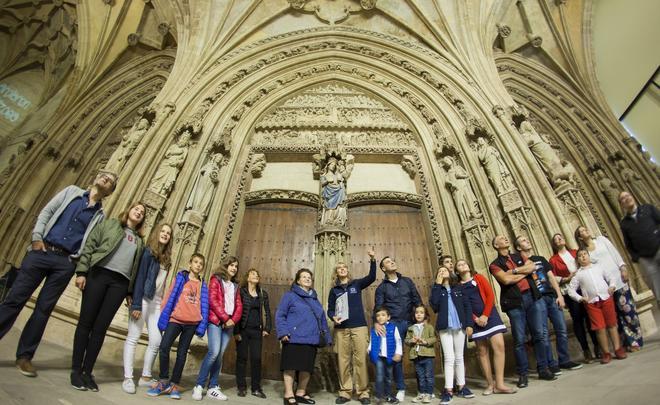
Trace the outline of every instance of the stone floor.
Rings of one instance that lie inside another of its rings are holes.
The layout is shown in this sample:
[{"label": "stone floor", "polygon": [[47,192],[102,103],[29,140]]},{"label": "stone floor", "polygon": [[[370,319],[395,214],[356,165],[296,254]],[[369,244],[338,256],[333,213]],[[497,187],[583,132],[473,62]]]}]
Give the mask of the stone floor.
[{"label": "stone floor", "polygon": [[[611,404],[643,404],[660,403],[660,385],[657,380],[660,373],[660,332],[646,338],[644,350],[629,356],[627,360],[620,361],[614,360],[610,365],[591,364],[578,371],[567,371],[555,382],[544,382],[530,378],[530,386],[514,395],[502,395],[482,396],[481,380],[470,381],[469,385],[477,395],[473,400],[455,398],[452,404],[486,404],[531,403],[535,405],[552,404],[600,405]],[[100,386],[100,392],[79,392],[69,386],[70,348],[57,346],[47,341],[43,342],[34,363],[40,372],[38,378],[27,378],[18,373],[14,366],[14,353],[20,330],[13,328],[0,345],[0,403],[6,405],[91,404],[95,405],[116,404],[152,404],[156,402],[170,402],[167,397],[147,398],[143,389],[135,395],[128,395],[121,390],[122,370],[120,365],[98,363],[95,371],[96,379]],[[221,385],[229,387],[225,392],[229,397],[229,402],[237,404],[270,404],[281,403],[282,382],[268,381],[263,385],[268,398],[264,400],[249,396],[245,398],[237,398],[232,376],[222,377]],[[315,393],[317,404],[334,404],[334,395],[328,393]],[[198,403],[191,399],[191,390],[183,392],[183,403]],[[182,383],[191,388],[193,376],[187,376]],[[408,396],[405,403],[409,403],[413,396]]]}]

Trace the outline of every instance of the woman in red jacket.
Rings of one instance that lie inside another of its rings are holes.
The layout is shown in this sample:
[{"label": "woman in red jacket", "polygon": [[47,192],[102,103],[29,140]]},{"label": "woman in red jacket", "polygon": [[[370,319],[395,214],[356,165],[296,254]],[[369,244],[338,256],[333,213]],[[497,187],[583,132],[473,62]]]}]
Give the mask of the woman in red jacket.
[{"label": "woman in red jacket", "polygon": [[562,234],[558,233],[551,238],[551,244],[554,254],[549,260],[563,296],[573,322],[573,331],[583,351],[585,363],[591,363],[594,357],[590,351],[587,339],[587,331],[589,331],[596,355],[598,358],[598,346],[595,334],[590,329],[589,319],[584,305],[575,301],[568,296],[568,286],[574,275],[577,270],[577,266],[575,260],[576,250],[567,248],[565,239]]},{"label": "woman in red jacket", "polygon": [[[517,392],[515,388],[508,387],[504,383],[505,350],[503,334],[507,331],[495,306],[495,295],[489,282],[485,277],[471,270],[466,260],[458,260],[454,269],[461,281],[461,287],[464,296],[468,297],[472,307],[474,324],[473,333],[469,338],[476,343],[478,350],[478,356],[482,371],[489,386],[484,390],[483,395],[498,394],[511,394]],[[494,353],[495,379],[493,381],[492,369],[490,359],[490,347]]]},{"label": "woman in red jacket", "polygon": [[209,381],[206,396],[212,399],[221,400],[227,400],[227,396],[219,388],[219,376],[222,364],[222,358],[225,350],[233,334],[233,328],[240,320],[242,313],[242,303],[238,285],[235,280],[238,272],[238,259],[233,256],[229,256],[221,262],[218,270],[211,276],[209,284],[209,322],[207,335],[208,339],[208,351],[200,368],[196,384],[193,390],[192,396],[194,400],[201,400],[207,377]]}]

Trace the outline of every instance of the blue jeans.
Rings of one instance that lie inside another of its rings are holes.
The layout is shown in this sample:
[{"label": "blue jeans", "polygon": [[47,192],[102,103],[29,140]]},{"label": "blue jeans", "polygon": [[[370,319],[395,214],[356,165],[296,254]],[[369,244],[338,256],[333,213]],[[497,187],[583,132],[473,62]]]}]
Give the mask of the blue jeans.
[{"label": "blue jeans", "polygon": [[432,394],[434,389],[434,357],[425,357],[419,356],[414,361],[415,367],[418,383],[418,392],[421,394]]},{"label": "blue jeans", "polygon": [[376,376],[375,389],[375,394],[376,398],[383,399],[394,396],[391,390],[393,370],[396,364],[400,364],[401,362],[390,364],[388,366],[386,358],[382,357],[378,357],[378,359],[375,365]]},{"label": "blue jeans", "polygon": [[527,375],[529,365],[525,346],[526,334],[526,329],[529,328],[532,338],[537,365],[538,370],[546,369],[548,366],[546,355],[546,350],[547,338],[544,334],[543,329],[544,321],[547,317],[547,313],[545,303],[542,299],[534,300],[532,291],[522,294],[522,307],[506,311],[510,320],[514,342],[514,352],[516,360],[516,367],[518,375]]},{"label": "blue jeans", "polygon": [[208,387],[210,388],[219,386],[219,376],[222,364],[222,357],[232,335],[233,328],[222,329],[220,325],[209,324],[207,329],[208,347],[208,351],[200,368],[196,384],[204,387],[208,377],[209,382]]},{"label": "blue jeans", "polygon": [[[568,363],[570,359],[568,352],[568,340],[566,323],[565,322],[563,310],[557,305],[555,297],[544,295],[542,298],[546,306],[547,314],[544,324],[544,332],[547,342],[546,349],[548,366],[555,367]],[[553,354],[550,342],[548,327],[548,318],[553,326],[556,337],[556,348],[558,360],[555,360]]]},{"label": "blue jeans", "polygon": [[[162,336],[159,351],[160,374],[159,379],[164,382],[168,380],[174,384],[179,384],[187,357],[187,353],[192,339],[195,333],[198,324],[185,325],[169,322],[167,327]],[[179,336],[176,359],[171,378],[169,376],[169,365],[170,351],[174,341]]]},{"label": "blue jeans", "polygon": [[[395,362],[393,366],[393,376],[398,390],[405,390],[404,376],[403,363],[403,359],[399,362]],[[409,326],[409,322],[404,320],[405,321],[397,320],[390,320],[396,326],[399,333],[402,341],[404,340]]]}]

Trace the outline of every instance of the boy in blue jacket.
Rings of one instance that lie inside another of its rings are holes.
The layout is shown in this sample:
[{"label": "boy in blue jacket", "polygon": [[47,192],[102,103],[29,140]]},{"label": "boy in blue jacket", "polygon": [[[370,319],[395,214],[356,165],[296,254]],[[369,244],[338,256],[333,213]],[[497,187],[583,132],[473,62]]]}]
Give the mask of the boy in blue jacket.
[{"label": "boy in blue jacket", "polygon": [[399,400],[393,395],[392,388],[393,365],[401,361],[403,351],[401,334],[396,325],[390,322],[390,313],[388,308],[384,307],[377,307],[375,310],[376,323],[384,328],[385,332],[385,336],[380,336],[377,332],[375,326],[371,331],[371,342],[369,348],[369,356],[371,361],[375,364],[376,374],[375,395],[379,404],[385,402],[387,403],[398,404]]},{"label": "boy in blue jacket", "polygon": [[[164,332],[159,350],[160,372],[160,382],[153,388],[148,391],[146,395],[153,396],[168,394],[173,399],[180,399],[180,389],[179,384],[187,356],[187,352],[194,333],[203,338],[207,328],[209,308],[208,289],[201,277],[204,266],[205,259],[203,255],[196,253],[191,256],[188,270],[183,270],[178,273],[168,292],[164,298],[158,325],[159,329]],[[175,364],[170,378],[169,375],[169,362],[170,352],[173,342],[180,335]]]}]

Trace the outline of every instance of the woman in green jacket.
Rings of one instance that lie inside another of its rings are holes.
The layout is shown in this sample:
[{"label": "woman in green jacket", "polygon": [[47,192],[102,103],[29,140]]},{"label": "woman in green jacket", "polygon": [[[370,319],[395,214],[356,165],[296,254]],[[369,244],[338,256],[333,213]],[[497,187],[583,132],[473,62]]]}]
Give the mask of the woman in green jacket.
[{"label": "woman in green jacket", "polygon": [[140,258],[142,254],[143,244],[141,231],[145,214],[145,207],[140,201],[130,205],[128,209],[121,213],[118,219],[106,219],[93,228],[83,248],[76,269],[76,286],[83,292],[79,320],[75,331],[72,360],[71,385],[76,389],[98,391],[98,387],[92,375],[93,368],[103,343],[108,327],[124,299],[130,300]]}]

